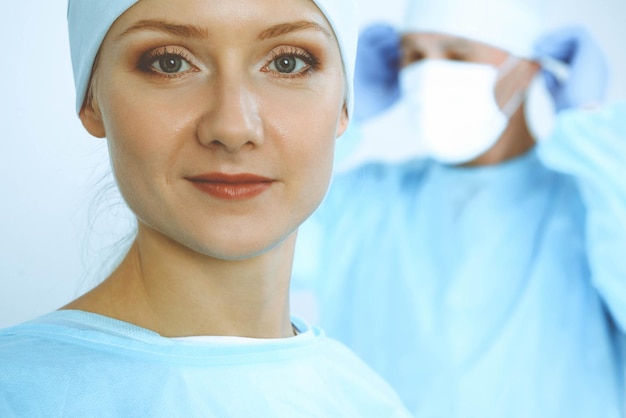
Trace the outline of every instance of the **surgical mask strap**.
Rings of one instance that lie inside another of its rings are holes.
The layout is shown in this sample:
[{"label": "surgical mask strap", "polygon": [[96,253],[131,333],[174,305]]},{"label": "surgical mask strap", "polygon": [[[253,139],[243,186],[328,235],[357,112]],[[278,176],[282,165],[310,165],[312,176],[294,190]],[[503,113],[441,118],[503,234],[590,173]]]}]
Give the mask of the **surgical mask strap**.
[{"label": "surgical mask strap", "polygon": [[[521,89],[516,92],[506,104],[502,107],[501,111],[509,118],[511,117],[520,106],[523,101],[524,101],[526,94],[525,90]],[[496,83],[510,73],[520,61],[520,58],[513,55],[509,55],[505,61],[498,67],[498,75],[496,79]]]},{"label": "surgical mask strap", "polygon": [[522,90],[515,93],[513,97],[505,104],[501,110],[509,119],[513,114],[520,107],[526,96],[526,90]]},{"label": "surgical mask strap", "polygon": [[511,72],[520,61],[519,57],[513,55],[509,55],[505,61],[498,67],[497,66],[498,72],[497,81],[499,81]]}]

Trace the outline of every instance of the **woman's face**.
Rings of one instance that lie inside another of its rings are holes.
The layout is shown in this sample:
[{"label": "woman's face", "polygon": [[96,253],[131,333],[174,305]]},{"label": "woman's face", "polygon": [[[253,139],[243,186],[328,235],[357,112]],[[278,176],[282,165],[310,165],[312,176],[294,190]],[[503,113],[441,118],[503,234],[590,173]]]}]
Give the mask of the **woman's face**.
[{"label": "woman's face", "polygon": [[95,79],[93,107],[81,111],[82,122],[93,135],[107,137],[113,169],[122,194],[140,222],[140,230],[147,229],[205,255],[226,259],[238,259],[252,256],[273,247],[295,231],[317,206],[325,194],[331,173],[335,138],[343,133],[347,125],[344,103],[344,79],[339,48],[328,23],[311,0],[141,0],[120,17],[112,27],[102,45]]}]

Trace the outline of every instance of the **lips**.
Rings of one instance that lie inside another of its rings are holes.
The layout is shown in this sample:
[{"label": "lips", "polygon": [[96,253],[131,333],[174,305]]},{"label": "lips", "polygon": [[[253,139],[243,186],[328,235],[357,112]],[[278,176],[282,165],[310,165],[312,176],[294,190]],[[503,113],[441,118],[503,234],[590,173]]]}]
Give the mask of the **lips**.
[{"label": "lips", "polygon": [[216,198],[226,200],[239,200],[250,199],[259,195],[268,189],[274,182],[274,180],[266,177],[245,173],[231,175],[223,173],[208,173],[186,178],[197,188],[204,193]]}]

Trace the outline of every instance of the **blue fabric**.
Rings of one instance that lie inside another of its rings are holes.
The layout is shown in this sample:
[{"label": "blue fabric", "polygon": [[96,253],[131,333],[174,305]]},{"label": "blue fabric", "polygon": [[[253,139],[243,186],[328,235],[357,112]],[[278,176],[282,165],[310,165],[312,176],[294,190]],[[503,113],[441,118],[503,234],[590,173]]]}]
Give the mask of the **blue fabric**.
[{"label": "blue fabric", "polygon": [[292,338],[269,340],[253,344],[215,337],[215,343],[182,342],[162,337],[148,330],[109,318],[79,311],[59,311],[22,325],[0,331],[0,416],[4,418],[15,417],[82,417],[300,417],[405,417],[409,416],[389,387],[347,349],[338,343],[326,337],[317,328],[309,328],[301,322],[294,322],[302,334]]},{"label": "blue fabric", "polygon": [[597,112],[564,112],[554,135],[526,155],[497,166],[474,168],[446,167],[430,161],[416,161],[399,165],[373,164],[336,176],[325,202],[302,229],[298,239],[295,275],[296,289],[311,289],[318,300],[319,322],[329,335],[348,345],[391,384],[416,417],[555,418],[623,417],[624,402],[622,343],[626,322],[626,123],[626,105],[622,104]]}]

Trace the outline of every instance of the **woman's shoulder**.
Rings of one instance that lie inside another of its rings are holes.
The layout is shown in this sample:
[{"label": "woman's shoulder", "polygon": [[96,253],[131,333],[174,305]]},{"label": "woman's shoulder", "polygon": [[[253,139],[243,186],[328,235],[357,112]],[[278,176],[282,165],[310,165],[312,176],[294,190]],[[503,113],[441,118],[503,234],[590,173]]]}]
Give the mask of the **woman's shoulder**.
[{"label": "woman's shoulder", "polygon": [[58,363],[62,362],[64,357],[75,358],[87,349],[85,344],[75,344],[81,334],[96,333],[96,327],[89,323],[89,314],[66,311],[57,311],[18,325],[0,330],[0,358],[8,360],[0,362],[0,370],[6,373],[8,368],[19,369],[40,367],[41,363],[53,360]]},{"label": "woman's shoulder", "polygon": [[[46,367],[52,364],[72,370],[84,365],[114,356],[152,340],[160,340],[158,334],[111,318],[83,311],[59,310],[18,325],[0,330],[0,358],[11,360],[0,362],[0,368],[5,374],[10,369],[23,371]],[[87,358],[91,361],[82,361]]]},{"label": "woman's shoulder", "polygon": [[[285,397],[302,400],[302,405],[338,412],[335,416],[405,416],[400,402],[390,388],[344,346],[325,336],[322,331],[296,319],[292,322],[301,333],[291,338],[264,341],[253,344],[228,338],[195,342],[175,341],[109,318],[82,312],[61,311],[0,332],[0,399],[8,400],[9,406],[4,407],[0,400],[0,415],[11,405],[26,408],[38,408],[44,403],[52,410],[63,410],[65,399],[83,399],[87,393],[99,393],[95,404],[72,406],[78,412],[71,416],[77,416],[97,404],[104,408],[128,404],[139,410],[156,404],[163,417],[180,407],[180,400],[193,404],[193,394],[202,394],[207,411],[219,410],[235,401],[232,393],[223,391],[230,386],[236,386],[249,396],[259,396],[258,381],[271,382],[273,389],[268,395],[272,404],[283,409],[292,404],[284,402]],[[145,393],[137,398],[131,390],[142,388]],[[249,405],[250,412],[259,406]],[[184,380],[186,385],[177,384]]]}]

